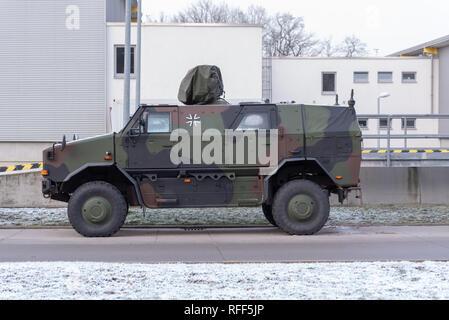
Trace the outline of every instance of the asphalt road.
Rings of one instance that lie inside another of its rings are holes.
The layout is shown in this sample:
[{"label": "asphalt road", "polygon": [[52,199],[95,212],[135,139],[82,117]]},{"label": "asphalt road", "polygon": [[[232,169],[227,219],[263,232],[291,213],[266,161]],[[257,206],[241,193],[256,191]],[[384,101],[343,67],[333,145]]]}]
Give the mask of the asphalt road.
[{"label": "asphalt road", "polygon": [[180,229],[128,229],[120,231],[115,237],[94,239],[81,237],[73,229],[0,229],[0,262],[33,261],[86,261],[151,263],[166,262],[263,262],[364,261],[417,260],[449,260],[449,226],[382,227],[326,227],[318,235],[305,237],[289,236],[274,228],[244,229],[207,229],[200,231],[187,231]]}]

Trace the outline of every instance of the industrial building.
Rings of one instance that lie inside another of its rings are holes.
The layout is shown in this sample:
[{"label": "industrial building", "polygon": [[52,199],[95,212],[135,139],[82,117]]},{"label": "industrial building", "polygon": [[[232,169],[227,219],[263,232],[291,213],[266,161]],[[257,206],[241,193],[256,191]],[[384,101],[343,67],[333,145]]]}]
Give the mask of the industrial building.
[{"label": "industrial building", "polygon": [[105,64],[106,30],[104,21],[105,11],[105,1],[80,0],[74,1],[62,0],[22,1],[3,1],[0,13],[0,91],[0,163],[17,163],[40,160],[43,148],[55,141],[61,140],[63,133],[77,133],[81,136],[89,136],[104,133],[106,129],[105,82],[106,68]]},{"label": "industrial building", "polygon": [[[449,114],[449,91],[446,89],[449,88],[449,35],[443,37],[409,48],[393,54],[390,56],[409,57],[426,57],[432,61],[435,65],[436,72],[432,76],[435,86],[439,86],[438,94],[435,97],[438,101],[439,106],[438,113],[443,114]],[[449,120],[440,120],[438,128],[439,128],[439,133],[447,135],[449,134]],[[449,147],[449,139],[441,139],[441,147]]]},{"label": "industrial building", "polygon": [[[180,104],[177,98],[179,85],[189,69],[197,65],[210,64],[219,66],[222,72],[226,100],[232,103],[237,103],[243,101],[261,101],[262,83],[262,52],[261,48],[262,38],[262,26],[242,25],[198,24],[142,24],[141,94],[141,103],[156,104]],[[124,23],[107,23],[107,105],[110,124],[107,130],[119,131],[123,124],[123,111],[122,104],[124,87],[123,82],[123,58],[124,38]],[[135,87],[134,66],[135,62],[132,58],[131,65],[131,114],[135,109]],[[133,24],[131,32],[131,57],[135,48],[136,26]]]},{"label": "industrial building", "polygon": [[[70,140],[75,133],[81,138],[118,130],[122,127],[123,71],[125,0],[79,0],[41,1],[21,0],[4,2],[0,15],[0,66],[2,70],[0,77],[0,165],[18,164],[40,161],[42,157],[42,150],[56,141],[61,141],[64,133]],[[224,78],[226,97],[229,101],[260,100],[262,87],[261,70],[261,54],[262,26],[226,25],[202,25],[144,24],[142,28],[142,103],[176,103],[179,84],[189,69],[199,64],[214,64],[221,67]],[[131,106],[134,100],[135,80],[131,79]],[[135,44],[135,25],[131,41]],[[21,12],[21,19],[17,19],[17,12]]]},{"label": "industrial building", "polygon": [[[22,0],[3,2],[0,14],[0,86],[0,165],[40,161],[44,148],[61,139],[64,133],[70,139],[75,132],[81,138],[119,130],[122,125],[124,38],[125,0],[43,0],[39,1]],[[262,57],[262,26],[201,24],[142,24],[141,103],[177,103],[178,85],[189,68],[199,64],[215,64],[222,69],[227,100],[231,102],[269,100],[273,102],[290,101],[311,104],[335,104],[338,93],[340,105],[346,104],[351,89],[355,90],[356,106],[358,114],[376,114],[379,100],[382,114],[449,114],[449,93],[445,89],[449,84],[449,36],[396,53],[388,57],[364,58],[348,58]],[[449,120],[424,120],[411,117],[405,122],[399,119],[393,120],[391,127],[392,133],[399,133],[406,129],[412,132],[449,134]],[[417,140],[409,143],[429,147],[449,147],[448,138],[422,141]],[[377,132],[377,120],[361,118],[360,124],[364,134]],[[135,64],[131,62],[131,113],[134,109]],[[135,25],[132,26],[131,44],[135,46]],[[382,132],[386,131],[386,122],[382,118],[380,122]],[[381,93],[388,93],[390,97],[378,99]],[[367,147],[375,141],[364,141]],[[21,19],[17,19],[16,12],[21,12]]]},{"label": "industrial building", "polygon": [[[264,99],[275,101],[294,101],[307,104],[326,105],[332,105],[337,104],[346,105],[352,88],[355,92],[356,108],[358,114],[378,114],[378,102],[380,102],[380,114],[434,114],[439,113],[439,60],[426,56],[413,57],[344,58],[332,57],[328,58],[288,57],[282,57],[264,58]],[[438,120],[407,118],[407,128],[409,132],[424,132],[428,134],[438,134]],[[362,119],[358,122],[364,134],[377,134],[378,119]],[[410,141],[410,145],[420,145],[428,147],[441,147],[438,139],[432,140],[418,140]],[[401,119],[394,119],[390,126],[392,134],[401,133],[405,125]],[[387,126],[386,119],[380,119],[381,133],[386,133]],[[375,147],[376,141],[364,141],[365,147]],[[401,147],[402,141],[393,141],[393,146]],[[389,93],[388,97],[378,100],[379,95]],[[386,140],[381,143],[385,146]]]}]

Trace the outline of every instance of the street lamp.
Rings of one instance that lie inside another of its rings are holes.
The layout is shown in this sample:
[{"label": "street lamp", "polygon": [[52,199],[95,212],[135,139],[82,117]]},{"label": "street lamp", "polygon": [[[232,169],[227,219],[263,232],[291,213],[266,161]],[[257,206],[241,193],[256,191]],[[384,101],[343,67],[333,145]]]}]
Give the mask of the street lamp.
[{"label": "street lamp", "polygon": [[[386,92],[379,94],[377,99],[378,104],[378,108],[377,112],[380,117],[380,101],[382,98],[386,98],[390,96],[390,93]],[[380,149],[380,137],[379,139],[380,133],[380,121],[381,119],[379,117],[378,122],[378,135],[377,148]],[[389,126],[389,123],[387,123],[387,126]]]}]

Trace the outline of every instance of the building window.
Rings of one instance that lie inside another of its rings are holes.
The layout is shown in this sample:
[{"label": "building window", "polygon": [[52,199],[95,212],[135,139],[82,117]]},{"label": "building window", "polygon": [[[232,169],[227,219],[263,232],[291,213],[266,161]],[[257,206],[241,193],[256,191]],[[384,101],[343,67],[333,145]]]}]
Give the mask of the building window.
[{"label": "building window", "polygon": [[393,81],[393,73],[391,72],[378,72],[378,83],[392,83]]},{"label": "building window", "polygon": [[402,82],[405,83],[416,83],[417,81],[417,73],[415,72],[403,72],[402,75]]},{"label": "building window", "polygon": [[268,130],[270,129],[269,121],[267,113],[249,113],[244,116],[236,130],[257,130],[261,129]]},{"label": "building window", "polygon": [[[407,129],[416,129],[416,119],[414,118],[410,118],[412,119],[407,118]],[[403,117],[401,120],[401,128],[404,129],[405,120]]]},{"label": "building window", "polygon": [[369,83],[369,73],[367,72],[354,72],[354,83]]},{"label": "building window", "polygon": [[[124,76],[124,67],[125,57],[124,59],[125,51],[125,46],[123,45],[116,45],[115,47],[114,45],[115,59],[114,78],[123,78]],[[135,50],[135,46],[131,46],[131,64],[130,69],[131,77],[133,77],[134,76],[135,64],[134,54]]]},{"label": "building window", "polygon": [[325,94],[335,94],[336,92],[336,73],[334,72],[323,72],[322,75],[322,93]]},{"label": "building window", "polygon": [[[386,118],[383,118],[379,119],[379,125],[381,129],[387,129],[388,127],[388,119]],[[391,128],[392,122],[390,119],[390,130]]]},{"label": "building window", "polygon": [[361,118],[359,119],[358,120],[358,121],[360,129],[368,129],[368,119],[366,118]]}]

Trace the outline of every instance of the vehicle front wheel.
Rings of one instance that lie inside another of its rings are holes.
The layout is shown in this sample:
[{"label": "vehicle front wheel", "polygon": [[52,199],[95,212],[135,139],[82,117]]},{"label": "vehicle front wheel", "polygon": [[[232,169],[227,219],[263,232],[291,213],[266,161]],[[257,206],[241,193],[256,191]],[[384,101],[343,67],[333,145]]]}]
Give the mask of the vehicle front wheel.
[{"label": "vehicle front wheel", "polygon": [[96,181],[81,185],[72,195],[68,204],[68,215],[70,223],[77,232],[86,237],[108,237],[118,232],[124,223],[128,212],[128,204],[124,197],[116,187],[108,183],[101,181]]},{"label": "vehicle front wheel", "polygon": [[273,217],[278,227],[282,230],[292,235],[311,235],[319,232],[328,220],[330,208],[328,195],[319,185],[307,180],[295,180],[287,183],[276,192],[273,203]]}]

